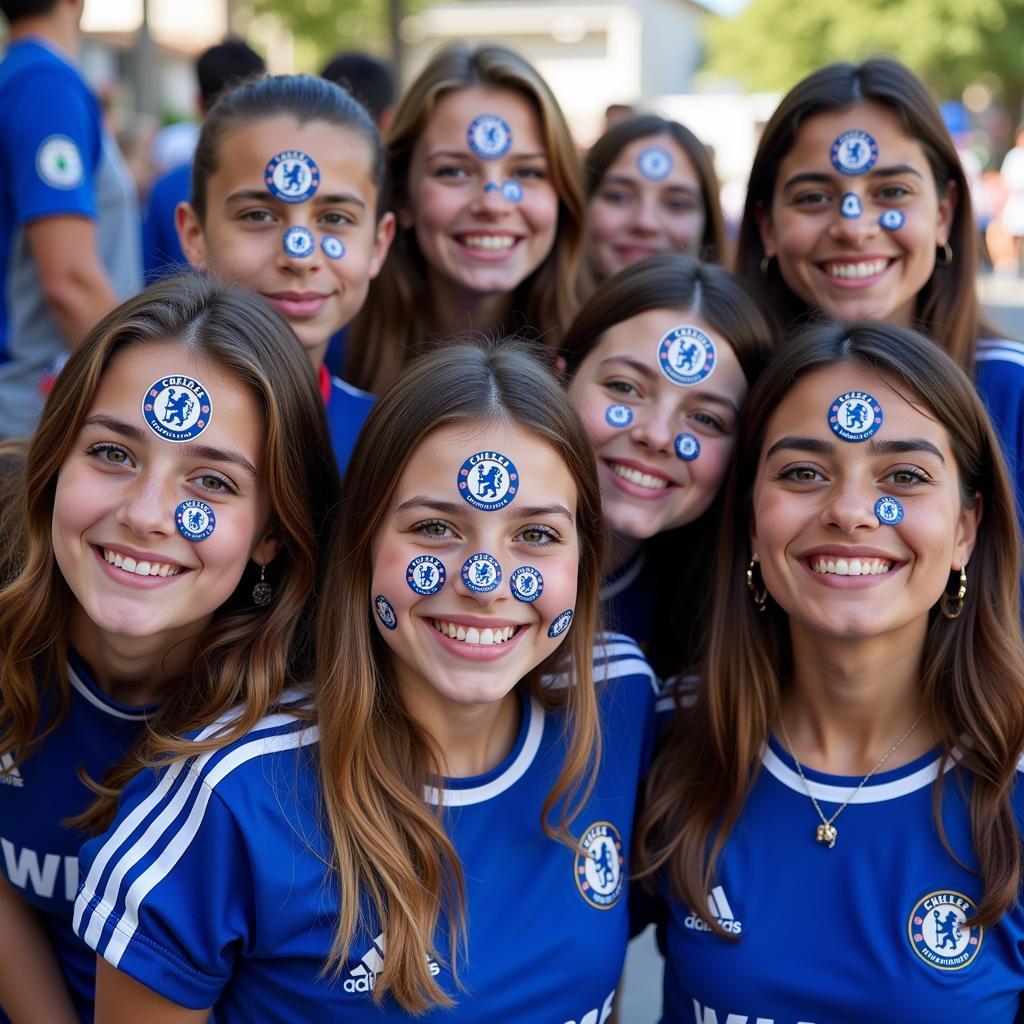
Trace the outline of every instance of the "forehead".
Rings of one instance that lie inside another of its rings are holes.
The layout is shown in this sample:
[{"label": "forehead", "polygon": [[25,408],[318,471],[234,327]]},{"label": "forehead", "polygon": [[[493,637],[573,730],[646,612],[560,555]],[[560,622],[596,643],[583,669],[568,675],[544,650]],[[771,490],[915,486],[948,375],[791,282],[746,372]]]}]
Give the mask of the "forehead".
[{"label": "forehead", "polygon": [[684,178],[699,185],[699,179],[695,165],[686,150],[668,133],[644,136],[634,140],[623,147],[609,166],[608,173],[638,172],[637,163],[640,155],[647,149],[654,148],[665,150],[672,158],[673,164],[666,180],[677,180]]},{"label": "forehead", "polygon": [[513,132],[512,149],[522,148],[517,132],[539,146],[541,138],[540,119],[532,103],[523,95],[513,90],[479,86],[472,86],[444,93],[439,99],[428,121],[422,136],[429,144],[448,140],[451,135],[457,137],[462,148],[469,149],[466,133],[471,121],[483,114],[494,114],[504,119],[509,125]]}]

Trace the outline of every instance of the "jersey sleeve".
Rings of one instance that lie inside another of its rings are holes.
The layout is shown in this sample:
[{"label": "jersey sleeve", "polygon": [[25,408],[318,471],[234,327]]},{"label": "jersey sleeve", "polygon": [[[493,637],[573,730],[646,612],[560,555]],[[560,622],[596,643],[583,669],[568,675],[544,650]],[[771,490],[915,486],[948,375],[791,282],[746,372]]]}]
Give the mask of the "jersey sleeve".
[{"label": "jersey sleeve", "polygon": [[7,183],[14,209],[14,223],[19,224],[50,216],[77,214],[94,219],[97,214],[95,195],[95,175],[100,159],[102,139],[97,105],[84,87],[69,74],[50,71],[26,75],[14,90],[4,114],[0,145],[3,149]]},{"label": "jersey sleeve", "polygon": [[253,933],[253,877],[250,855],[236,819],[196,768],[178,763],[158,774],[144,771],[126,789],[117,818],[106,834],[86,844],[81,853],[82,882],[75,906],[74,927],[79,937],[112,965],[172,1002],[195,1010],[214,1005]]}]

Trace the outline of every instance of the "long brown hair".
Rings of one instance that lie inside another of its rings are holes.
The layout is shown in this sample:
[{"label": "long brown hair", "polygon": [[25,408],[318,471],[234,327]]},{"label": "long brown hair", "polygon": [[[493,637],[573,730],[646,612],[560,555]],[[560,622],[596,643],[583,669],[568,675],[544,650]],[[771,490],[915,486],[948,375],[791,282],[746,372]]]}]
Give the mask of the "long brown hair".
[{"label": "long brown hair", "polygon": [[[1021,841],[1010,800],[1018,761],[1024,748],[1024,656],[1019,607],[1020,551],[1013,495],[997,438],[970,381],[945,353],[919,333],[882,323],[865,321],[848,326],[834,323],[810,326],[791,337],[759,380],[747,401],[734,465],[726,489],[712,612],[710,648],[695,703],[679,712],[647,781],[647,806],[639,824],[637,841],[645,873],[663,869],[674,894],[695,909],[703,906],[722,851],[760,770],[761,757],[792,669],[787,616],[772,601],[763,615],[756,612],[746,585],[753,490],[769,420],[789,390],[806,374],[834,365],[855,362],[891,379],[902,394],[946,428],[959,473],[962,502],[969,508],[979,496],[983,513],[970,563],[970,584],[960,617],[951,622],[933,607],[922,652],[921,687],[924,708],[937,727],[945,761],[956,746],[962,753],[961,767],[970,773],[970,812],[973,843],[984,888],[976,919],[982,925],[992,924],[1017,901],[1021,872]],[[935,783],[934,819],[941,837],[942,770]]]},{"label": "long brown hair", "polygon": [[[727,341],[736,355],[748,385],[753,386],[772,352],[775,344],[767,323],[737,280],[725,270],[683,254],[667,253],[646,258],[613,275],[587,300],[567,332],[561,350],[569,380],[608,329],[652,309],[668,309],[700,316]],[[650,649],[645,652],[656,673],[664,679],[692,667],[706,625],[707,609],[707,580],[710,576],[714,547],[707,540],[716,533],[720,515],[720,502],[717,498],[706,512],[695,521],[657,535],[647,542],[650,565],[672,566],[672,572],[660,572],[656,579],[656,619],[652,628]]]},{"label": "long brown hair", "polygon": [[931,168],[939,196],[946,196],[952,181],[958,194],[949,239],[954,258],[948,265],[938,262],[917,298],[914,325],[934,339],[967,372],[973,374],[976,341],[982,336],[993,336],[993,329],[984,321],[975,292],[979,242],[969,187],[964,168],[937,106],[925,85],[905,66],[890,58],[873,58],[857,65],[845,62],[829,64],[803,79],[783,98],[763,132],[753,161],[737,246],[736,271],[755,300],[783,333],[809,312],[809,307],[784,281],[774,260],[761,271],[765,253],[758,225],[758,213],[770,214],[780,165],[790,151],[803,124],[815,115],[846,109],[863,102],[877,103],[895,113],[907,135],[919,141]]},{"label": "long brown hair", "polygon": [[[320,603],[318,628],[318,702],[322,786],[342,907],[327,969],[342,969],[359,919],[362,898],[387,936],[387,955],[373,993],[378,1003],[387,993],[411,1014],[452,1002],[425,969],[428,954],[436,958],[434,935],[440,916],[448,922],[452,968],[465,933],[462,875],[458,857],[443,827],[442,810],[424,803],[424,786],[438,781],[441,752],[406,711],[392,683],[389,651],[371,619],[372,544],[404,468],[424,437],[447,424],[480,421],[513,421],[556,450],[576,483],[580,558],[575,616],[567,641],[518,684],[547,709],[563,709],[568,750],[558,780],[541,807],[540,819],[547,836],[571,842],[567,830],[590,790],[601,752],[592,664],[603,537],[596,470],[587,436],[552,371],[509,338],[496,345],[453,344],[417,359],[372,411],[363,428],[345,478],[341,527],[328,556],[324,586],[333,599]],[[569,686],[542,685],[543,675],[567,671]]]},{"label": "long brown hair", "polygon": [[[558,196],[557,235],[551,251],[538,269],[520,284],[511,297],[512,312],[522,322],[505,324],[503,329],[527,332],[553,345],[575,312],[579,300],[584,208],[579,161],[567,122],[549,85],[527,60],[509,48],[495,44],[452,43],[438,51],[400,99],[385,144],[388,180],[388,205],[392,209],[406,198],[413,149],[440,99],[449,92],[474,86],[511,90],[524,97],[538,114],[547,157],[550,180]],[[371,284],[367,304],[351,326],[345,377],[355,386],[380,394],[394,381],[404,363],[423,350],[428,340],[432,299],[428,288],[425,264],[412,229],[399,230],[381,274]]]},{"label": "long brown hair", "polygon": [[[222,369],[254,394],[266,422],[264,475],[281,550],[267,569],[275,597],[268,607],[256,607],[250,595],[260,571],[252,564],[199,639],[190,677],[169,688],[137,747],[105,776],[101,796],[77,823],[99,831],[111,821],[120,787],[145,763],[198,749],[177,739],[185,730],[209,724],[235,704],[244,708],[227,733],[209,745],[224,743],[245,732],[277,702],[287,686],[312,678],[310,628],[320,555],[336,504],[339,485],[317,383],[290,327],[266,302],[237,286],[221,286],[193,274],[157,283],[108,314],[73,355],[57,379],[24,460],[18,509],[20,562],[0,596],[0,751],[23,760],[59,722],[68,707],[68,621],[73,598],[55,559],[50,533],[58,472],[74,445],[111,359],[128,346],[172,339]],[[51,690],[59,711],[48,722],[40,722],[41,693]]]}]

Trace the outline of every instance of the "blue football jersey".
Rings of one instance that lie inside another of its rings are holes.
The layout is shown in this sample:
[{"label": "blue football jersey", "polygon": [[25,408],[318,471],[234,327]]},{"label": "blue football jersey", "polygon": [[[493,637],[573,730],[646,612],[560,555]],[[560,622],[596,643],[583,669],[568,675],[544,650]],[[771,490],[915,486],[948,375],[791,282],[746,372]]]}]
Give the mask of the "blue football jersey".
[{"label": "blue football jersey", "polygon": [[[765,751],[761,772],[725,850],[705,907],[691,908],[670,900],[667,919],[664,1023],[707,1024],[828,1024],[978,1022],[1011,1024],[1018,1019],[1024,987],[1024,922],[1019,904],[994,928],[967,927],[980,897],[966,793],[971,777],[950,761],[944,779],[942,819],[947,839],[961,864],[944,847],[933,820],[933,795],[940,762],[937,750],[869,780],[834,822],[839,837],[831,850],[815,841],[818,817],[792,759],[773,739]],[[804,767],[812,791],[827,818],[848,798],[862,779],[827,775]],[[739,942],[730,942],[709,931],[706,921],[712,917]],[[1022,793],[1015,796],[1019,818]]]},{"label": "blue football jersey", "polygon": [[344,474],[353,451],[361,428],[376,400],[375,396],[332,376],[325,409],[332,444],[339,472]]},{"label": "blue football jersey", "polygon": [[[117,821],[107,835],[83,848],[83,886],[76,905],[75,931],[107,961],[174,1002],[193,1008],[213,1007],[216,1022],[373,1022],[408,1019],[390,1000],[376,1007],[371,998],[387,949],[385,935],[372,925],[357,934],[339,977],[320,977],[339,911],[337,887],[328,869],[329,845],[323,831],[317,768],[317,729],[283,712],[267,718],[236,743],[136,779],[126,790]],[[628,930],[626,884],[637,783],[650,757],[654,691],[652,675],[634,643],[610,635],[603,644],[598,671],[604,754],[598,783],[573,827],[582,844],[579,852],[546,837],[540,825],[540,809],[566,755],[562,716],[523,696],[521,727],[510,755],[485,776],[447,780],[442,790],[445,823],[463,865],[467,895],[468,957],[459,965],[460,990],[442,957],[449,949],[443,925],[435,939],[439,958],[425,965],[458,1006],[425,1014],[424,1020],[558,1024],[607,1021],[623,962]],[[436,801],[439,793],[430,788],[424,798]]]},{"label": "blue football jersey", "polygon": [[67,715],[31,756],[16,767],[8,754],[0,765],[0,867],[7,882],[41,913],[52,939],[75,1002],[82,1017],[91,1020],[95,973],[95,955],[74,935],[71,925],[74,900],[79,884],[78,852],[88,834],[63,824],[64,819],[78,815],[91,804],[95,796],[81,781],[77,772],[82,768],[97,782],[139,736],[144,725],[146,709],[121,706],[99,691],[79,661],[72,656],[69,666],[70,700]]}]

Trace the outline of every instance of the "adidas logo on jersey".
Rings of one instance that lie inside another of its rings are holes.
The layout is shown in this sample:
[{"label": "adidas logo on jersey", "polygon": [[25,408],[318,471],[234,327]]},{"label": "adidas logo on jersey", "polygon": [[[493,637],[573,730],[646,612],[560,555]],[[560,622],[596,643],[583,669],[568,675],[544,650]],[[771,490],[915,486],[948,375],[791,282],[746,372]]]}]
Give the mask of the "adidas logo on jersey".
[{"label": "adidas logo on jersey", "polygon": [[[384,937],[382,933],[373,940],[371,947],[361,959],[360,963],[351,969],[343,984],[344,991],[351,993],[372,993],[379,975],[383,967],[384,945]],[[436,961],[428,957],[428,968],[431,975],[436,977],[440,972],[440,968]]]},{"label": "adidas logo on jersey", "polygon": [[0,757],[0,785],[8,785],[20,788],[25,784],[19,770],[14,764],[13,756],[10,754],[5,754]]},{"label": "adidas logo on jersey", "polygon": [[[718,924],[728,933],[739,935],[742,931],[742,922],[736,919],[722,886],[717,886],[708,894],[708,908],[711,918],[717,920]],[[699,931],[711,931],[710,927],[706,920],[691,912],[685,919],[684,923],[687,928]]]}]

